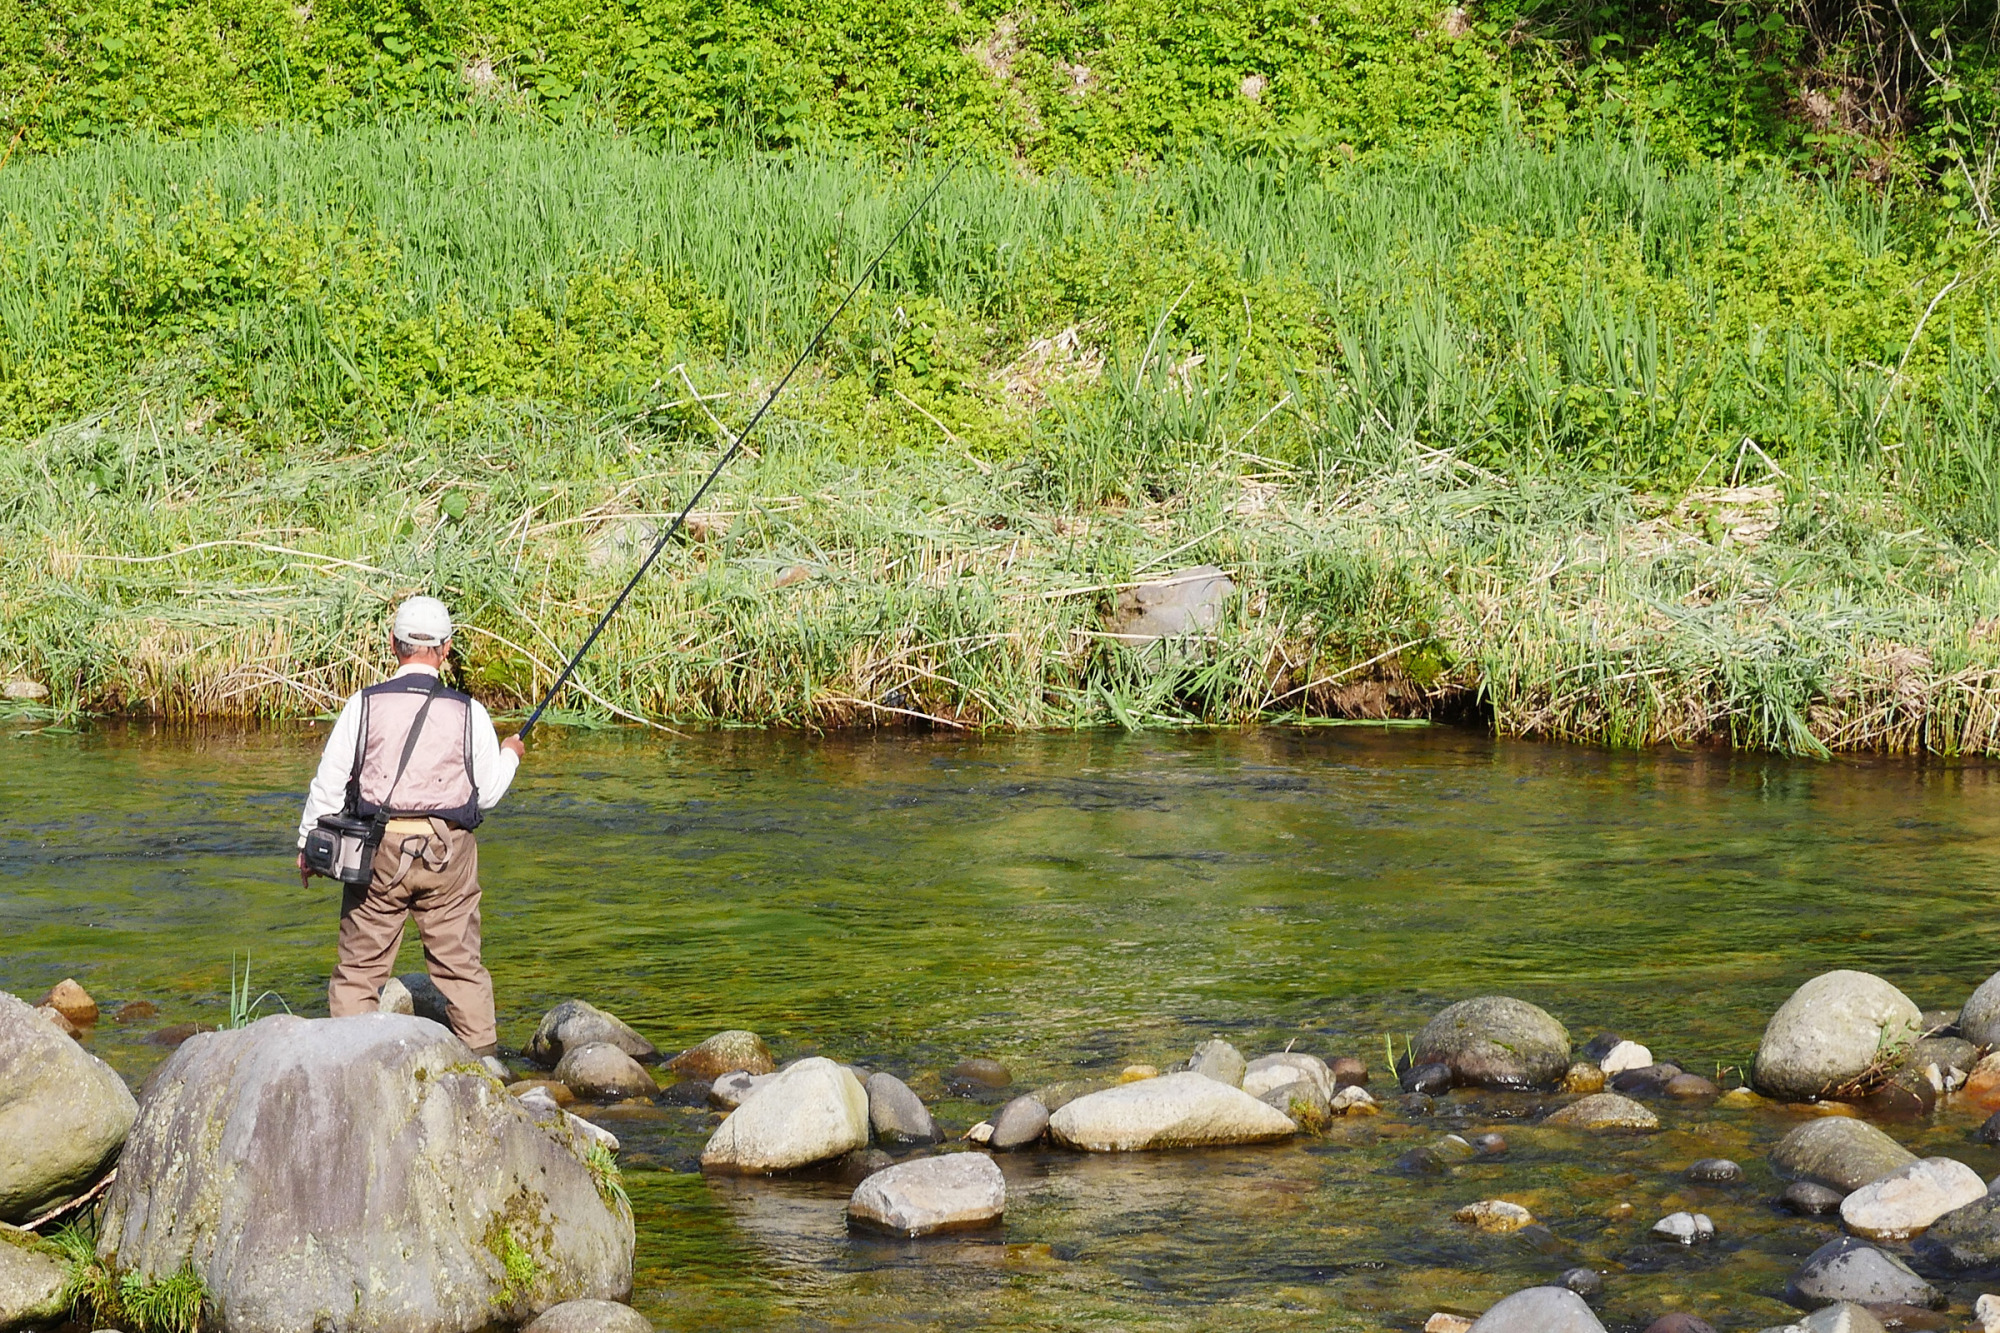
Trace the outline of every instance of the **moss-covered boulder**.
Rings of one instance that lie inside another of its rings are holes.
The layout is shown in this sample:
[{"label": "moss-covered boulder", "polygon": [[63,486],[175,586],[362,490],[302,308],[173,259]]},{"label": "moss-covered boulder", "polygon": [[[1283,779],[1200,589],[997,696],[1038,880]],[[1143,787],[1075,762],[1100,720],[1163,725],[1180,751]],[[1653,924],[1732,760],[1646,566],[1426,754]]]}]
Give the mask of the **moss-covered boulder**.
[{"label": "moss-covered boulder", "polygon": [[634,1232],[629,1206],[561,1116],[538,1117],[503,1088],[455,1036],[420,1018],[379,1013],[317,1021],[277,1015],[241,1030],[195,1035],[151,1079],[107,1202],[97,1255],[114,1273],[156,1280],[188,1266],[204,1281],[213,1322],[222,1333],[361,1333],[458,1333],[523,1322],[544,1308],[574,1298],[622,1299],[630,1291]]}]

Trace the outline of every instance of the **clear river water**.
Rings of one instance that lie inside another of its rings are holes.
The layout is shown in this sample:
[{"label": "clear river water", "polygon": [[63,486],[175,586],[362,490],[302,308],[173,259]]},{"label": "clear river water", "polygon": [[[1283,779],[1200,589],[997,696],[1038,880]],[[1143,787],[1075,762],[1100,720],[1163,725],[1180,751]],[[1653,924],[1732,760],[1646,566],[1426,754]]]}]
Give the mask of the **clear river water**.
[{"label": "clear river water", "polygon": [[[1546,1006],[1582,1040],[1610,1028],[1705,1076],[1748,1064],[1767,1016],[1804,979],[1842,965],[1884,974],[1924,1007],[1956,1008],[2000,963],[1994,914],[2000,770],[1977,766],[1604,751],[1496,741],[1452,729],[1350,728],[966,738],[544,732],[514,792],[480,831],[487,959],[497,983],[503,1045],[521,1046],[547,1006],[576,995],[616,1012],[669,1052],[728,1026],[758,1030],[781,1060],[816,1053],[898,1073],[958,1132],[999,1104],[951,1095],[940,1073],[968,1055],[1005,1061],[1020,1091],[1049,1080],[1175,1062],[1215,1034],[1253,1055],[1286,1047],[1367,1059],[1386,1100],[1383,1054],[1451,1000],[1501,992]],[[1008,1156],[1010,1211],[998,1231],[908,1244],[849,1236],[837,1180],[708,1181],[695,1165],[716,1113],[678,1106],[608,1108],[640,1225],[635,1303],[663,1329],[1418,1329],[1434,1310],[1470,1312],[1579,1263],[1607,1273],[1601,1316],[1614,1331],[1683,1308],[1731,1331],[1785,1322],[1784,1279],[1836,1226],[1779,1212],[1765,1154],[1798,1112],[1661,1104],[1662,1133],[1594,1138],[1534,1125],[1551,1098],[1459,1091],[1425,1117],[1393,1108],[1278,1147],[1091,1158],[1053,1151]],[[97,1027],[89,1045],[136,1084],[166,1053],[144,1038],[160,1025],[224,1019],[232,955],[299,1013],[322,1013],[338,902],[320,881],[303,890],[289,864],[298,806],[323,733],[307,728],[244,731],[102,726],[74,734],[17,722],[0,731],[0,988],[31,998],[73,975],[109,1009],[143,998],[158,1018]],[[1952,1106],[1887,1128],[1908,1145],[2000,1173],[2000,1152],[1970,1139],[1984,1112]],[[1414,1179],[1387,1169],[1409,1148],[1498,1128],[1509,1152]],[[1450,1218],[1460,1205],[1495,1196],[1528,1205],[1543,1226],[1511,1236],[1476,1235]],[[1709,1213],[1720,1239],[1692,1250],[1654,1240],[1650,1223],[1683,1206]],[[1744,1184],[1691,1187],[1679,1172],[1713,1155],[1744,1163]],[[1979,1286],[1948,1283],[1960,1324]],[[412,931],[399,971],[422,968]]]}]

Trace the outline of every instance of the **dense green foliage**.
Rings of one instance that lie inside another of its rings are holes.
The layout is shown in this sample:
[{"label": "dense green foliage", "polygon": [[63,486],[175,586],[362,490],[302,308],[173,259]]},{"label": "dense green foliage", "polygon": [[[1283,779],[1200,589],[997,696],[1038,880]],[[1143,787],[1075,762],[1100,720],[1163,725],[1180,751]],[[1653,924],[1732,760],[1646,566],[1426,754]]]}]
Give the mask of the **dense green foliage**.
[{"label": "dense green foliage", "polygon": [[1242,6],[1185,6],[1166,0],[825,0],[544,0],[529,6],[486,0],[0,0],[0,124],[34,150],[145,128],[180,134],[224,126],[360,123],[399,114],[480,120],[586,118],[684,141],[775,146],[843,140],[883,151],[974,142],[1034,164],[1100,171],[1206,146],[1320,160],[1487,136],[1509,111],[1552,136],[1604,124],[1643,132],[1678,157],[1758,153],[1845,169],[1865,157],[1881,172],[1947,173],[1995,124],[1995,7],[1991,0],[1914,0],[1886,27],[1873,9],[1743,0],[1687,11],[1673,2],[1569,5],[1560,0],[1489,0],[1462,10],[1433,0],[1265,0]]},{"label": "dense green foliage", "polygon": [[[793,407],[851,456],[960,446],[996,462],[1025,453],[1062,460],[1050,482],[1077,499],[1160,484],[1186,457],[1115,457],[1133,407],[1115,387],[1154,378],[1179,384],[1169,436],[1190,442],[1259,425],[1261,450],[1284,460],[1364,450],[1376,435],[1419,439],[1484,467],[1582,468],[1647,484],[1685,484],[1733,470],[1751,448],[1789,468],[1889,467],[1947,526],[2000,538],[2000,286],[1980,239],[1761,168],[1665,169],[1640,149],[1587,141],[1545,150],[1504,137],[1475,152],[1324,174],[1211,158],[1145,177],[1032,179],[975,165],[962,169],[828,344],[821,389]],[[81,419],[164,420],[181,436],[173,462],[107,451],[116,431],[68,434],[63,456],[107,491],[174,487],[173,467],[252,476],[286,450],[321,439],[359,448],[507,410],[624,416],[669,449],[711,438],[689,388],[728,393],[794,348],[923,186],[835,158],[744,163],[649,149],[616,135],[446,132],[251,135],[177,148],[132,144],[25,162],[0,182],[0,431],[20,439]]]}]

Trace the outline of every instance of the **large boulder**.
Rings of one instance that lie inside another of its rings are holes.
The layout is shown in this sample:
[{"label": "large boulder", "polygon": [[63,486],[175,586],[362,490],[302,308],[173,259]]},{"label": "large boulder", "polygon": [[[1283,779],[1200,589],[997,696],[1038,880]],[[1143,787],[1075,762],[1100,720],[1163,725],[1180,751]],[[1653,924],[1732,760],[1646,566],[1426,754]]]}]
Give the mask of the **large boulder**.
[{"label": "large boulder", "polygon": [[117,1155],[138,1111],[135,1098],[117,1074],[18,997],[0,991],[0,1221],[21,1223],[84,1192]]},{"label": "large boulder", "polygon": [[1559,1082],[1570,1064],[1571,1037],[1563,1025],[1537,1006],[1507,997],[1487,995],[1450,1005],[1428,1023],[1416,1041],[1415,1065],[1443,1064],[1460,1083],[1493,1088],[1549,1087]]},{"label": "large boulder", "polygon": [[545,1067],[554,1067],[568,1051],[591,1044],[609,1043],[641,1063],[659,1063],[660,1053],[653,1045],[616,1017],[582,1000],[571,999],[554,1006],[542,1019],[525,1052],[530,1059]]},{"label": "large boulder", "polygon": [[1771,1152],[1771,1168],[1782,1178],[1824,1185],[1848,1193],[1916,1162],[1918,1158],[1882,1131],[1858,1119],[1836,1116],[1811,1120],[1788,1133]]},{"label": "large boulder", "polygon": [[1471,1327],[1471,1333],[1605,1333],[1604,1327],[1581,1296],[1565,1287],[1545,1286],[1530,1288],[1510,1295],[1488,1309]]},{"label": "large boulder", "polygon": [[1087,1151],[1119,1151],[1263,1142],[1289,1138],[1298,1128],[1286,1115],[1241,1091],[1200,1074],[1185,1071],[1096,1092],[1069,1102],[1051,1115],[1048,1127],[1053,1138],[1064,1146]]},{"label": "large boulder", "polygon": [[868,1093],[850,1071],[828,1059],[814,1056],[792,1064],[729,1114],[711,1137],[700,1158],[703,1170],[737,1174],[768,1174],[796,1169],[867,1147],[870,1134]]},{"label": "large boulder", "polygon": [[69,1266],[53,1247],[37,1241],[31,1234],[0,1228],[0,1333],[62,1323],[68,1313]]},{"label": "large boulder", "polygon": [[458,1038],[426,1019],[378,1013],[319,1020],[274,1015],[244,1029],[198,1035],[183,1043],[153,1077],[106,1202],[97,1255],[117,1275],[154,1281],[190,1265],[203,1282],[218,1333],[471,1333],[497,1323],[519,1323],[563,1299],[624,1297],[631,1287],[634,1221],[619,1191],[587,1165],[560,1112],[539,1116],[505,1091]]},{"label": "large boulder", "polygon": [[1763,1035],[1756,1058],[1753,1081],[1759,1091],[1785,1100],[1803,1100],[1825,1095],[1849,1083],[1923,1034],[1921,1010],[1896,987],[1875,975],[1841,969],[1818,976],[1800,986],[1772,1017]]},{"label": "large boulder", "polygon": [[1834,1302],[1849,1301],[1865,1304],[1901,1304],[1922,1307],[1942,1305],[1944,1296],[1894,1256],[1856,1237],[1840,1237],[1816,1249],[1793,1275],[1787,1287],[1787,1299],[1801,1308],[1812,1309]]},{"label": "large boulder", "polygon": [[1006,1197],[1005,1177],[991,1158],[981,1153],[971,1152],[911,1160],[870,1174],[853,1192],[846,1212],[851,1225],[908,1237],[974,1228],[996,1223],[1004,1213]]},{"label": "large boulder", "polygon": [[1956,1160],[1939,1157],[1920,1160],[1864,1185],[1847,1196],[1839,1209],[1843,1222],[1852,1233],[1874,1240],[1903,1240],[1917,1234],[1948,1213],[1985,1198],[1987,1186],[1977,1172]]},{"label": "large boulder", "polygon": [[666,1066],[684,1077],[711,1080],[729,1072],[742,1071],[752,1075],[765,1075],[775,1072],[776,1066],[766,1045],[756,1033],[743,1030],[727,1030],[711,1036],[668,1061]]}]

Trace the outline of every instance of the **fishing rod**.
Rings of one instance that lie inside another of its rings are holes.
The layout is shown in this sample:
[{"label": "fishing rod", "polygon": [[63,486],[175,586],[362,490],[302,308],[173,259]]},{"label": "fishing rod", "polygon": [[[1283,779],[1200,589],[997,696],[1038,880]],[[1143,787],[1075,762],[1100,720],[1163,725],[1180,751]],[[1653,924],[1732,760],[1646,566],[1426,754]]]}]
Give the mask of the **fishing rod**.
[{"label": "fishing rod", "polygon": [[940,191],[965,156],[962,148],[874,258],[774,387],[680,511],[655,542],[647,556],[595,624],[517,733],[523,742],[560,690],[569,682],[576,667],[702,498],[737,454],[785,388],[882,263]]}]

